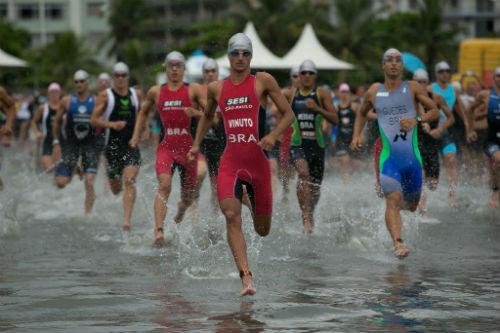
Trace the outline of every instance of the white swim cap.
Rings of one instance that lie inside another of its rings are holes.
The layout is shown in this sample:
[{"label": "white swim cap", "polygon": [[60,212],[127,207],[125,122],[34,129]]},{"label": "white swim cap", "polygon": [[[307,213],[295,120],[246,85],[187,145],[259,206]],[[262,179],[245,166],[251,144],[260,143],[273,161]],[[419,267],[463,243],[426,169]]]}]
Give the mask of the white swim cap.
[{"label": "white swim cap", "polygon": [[181,53],[177,51],[172,51],[166,55],[165,60],[165,64],[166,64],[171,61],[176,61],[180,62],[184,64],[185,62],[185,58],[182,53]]},{"label": "white swim cap", "polygon": [[388,56],[391,54],[396,54],[402,57],[402,55],[400,51],[398,49],[394,48],[390,48],[386,50],[383,55],[382,64],[384,64],[387,60]]},{"label": "white swim cap", "polygon": [[290,77],[292,77],[294,75],[298,75],[300,71],[299,68],[300,66],[298,65],[293,66],[290,70]]},{"label": "white swim cap", "polygon": [[128,65],[127,65],[123,62],[117,62],[113,67],[112,72],[115,73],[129,73],[129,69]]},{"label": "white swim cap", "polygon": [[110,81],[111,79],[110,75],[108,73],[104,72],[99,74],[98,79],[99,81],[103,80]]},{"label": "white swim cap", "polygon": [[494,73],[496,75],[500,74],[500,67],[496,67]]},{"label": "white swim cap", "polygon": [[229,53],[237,49],[241,49],[253,53],[252,43],[249,37],[243,33],[237,33],[230,38],[228,42],[228,53]]},{"label": "white swim cap", "polygon": [[299,68],[299,72],[309,71],[312,72],[317,73],[317,70],[315,65],[313,61],[308,59],[308,60],[303,61]]},{"label": "white swim cap", "polygon": [[450,70],[450,68],[449,64],[445,61],[441,61],[435,65],[435,71],[436,73],[441,70]]},{"label": "white swim cap", "polygon": [[207,58],[209,59],[206,59],[202,66],[202,70],[204,71],[210,69],[215,69],[218,73],[218,66],[217,62],[213,59],[211,58]]},{"label": "white swim cap", "polygon": [[429,81],[429,77],[428,74],[426,70],[422,68],[418,68],[413,74],[413,80],[418,81],[422,81],[424,80],[428,82]]},{"label": "white swim cap", "polygon": [[84,81],[88,80],[89,76],[89,75],[86,71],[82,70],[79,70],[74,73],[74,80],[77,81],[84,80]]}]

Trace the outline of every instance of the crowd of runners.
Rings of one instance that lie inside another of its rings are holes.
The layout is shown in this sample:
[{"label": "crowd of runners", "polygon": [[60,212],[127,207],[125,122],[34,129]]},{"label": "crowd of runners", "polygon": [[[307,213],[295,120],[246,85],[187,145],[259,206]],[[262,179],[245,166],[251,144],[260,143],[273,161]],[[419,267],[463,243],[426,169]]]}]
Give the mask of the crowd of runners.
[{"label": "crowd of runners", "polygon": [[154,200],[154,245],[164,246],[164,227],[174,171],[179,172],[181,193],[173,223],[180,223],[189,207],[197,204],[202,184],[208,173],[213,214],[219,207],[226,220],[228,242],[242,281],[242,295],[255,293],[247,258],[246,244],[242,230],[242,205],[250,209],[255,230],[261,237],[270,233],[274,187],[282,186],[283,198],[274,198],[274,202],[287,202],[292,181],[296,177],[296,193],[300,210],[305,235],[314,232],[314,213],[320,197],[325,167],[341,176],[343,187],[355,182],[352,175],[359,170],[373,167],[375,194],[386,199],[385,220],[396,258],[405,258],[410,253],[402,237],[401,211],[405,209],[427,215],[425,188],[434,192],[440,180],[442,163],[449,195],[447,199],[451,208],[457,207],[457,185],[459,172],[472,173],[484,168],[488,170],[489,204],[493,209],[499,207],[500,165],[500,66],[494,71],[492,88],[482,90],[482,82],[472,73],[466,73],[458,86],[451,83],[451,67],[444,61],[435,64],[432,74],[421,68],[405,81],[402,55],[397,49],[388,49],[380,58],[385,81],[355,88],[344,82],[330,87],[317,85],[318,71],[313,61],[306,60],[291,69],[289,85],[281,88],[270,73],[251,71],[252,43],[246,35],[239,33],[230,38],[227,50],[230,66],[230,75],[220,81],[217,62],[209,58],[203,65],[203,82],[184,83],[185,57],[175,50],[167,54],[164,63],[167,83],[144,89],[130,86],[128,66],[122,62],[115,63],[110,74],[98,74],[97,91],[89,91],[90,74],[81,68],[74,73],[72,91],[66,95],[58,82],[49,84],[43,103],[38,99],[14,98],[0,85],[1,139],[4,160],[9,158],[9,146],[14,139],[20,144],[30,137],[35,138],[41,151],[40,165],[58,188],[64,188],[78,174],[83,181],[85,194],[84,213],[91,214],[96,197],[94,181],[100,165],[104,165],[110,191],[117,196],[123,191],[123,229],[130,232],[141,158],[140,147],[146,139],[155,144],[157,185]]}]

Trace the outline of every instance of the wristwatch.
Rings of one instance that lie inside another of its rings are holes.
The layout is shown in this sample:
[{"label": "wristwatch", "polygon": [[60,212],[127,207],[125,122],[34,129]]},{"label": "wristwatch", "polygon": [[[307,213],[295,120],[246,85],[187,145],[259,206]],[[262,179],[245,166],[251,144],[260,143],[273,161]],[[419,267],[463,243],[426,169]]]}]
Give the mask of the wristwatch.
[{"label": "wristwatch", "polygon": [[60,143],[58,139],[54,139],[52,143],[52,145],[58,145]]},{"label": "wristwatch", "polygon": [[417,123],[422,123],[422,118],[419,116],[418,116],[414,119],[416,119]]}]

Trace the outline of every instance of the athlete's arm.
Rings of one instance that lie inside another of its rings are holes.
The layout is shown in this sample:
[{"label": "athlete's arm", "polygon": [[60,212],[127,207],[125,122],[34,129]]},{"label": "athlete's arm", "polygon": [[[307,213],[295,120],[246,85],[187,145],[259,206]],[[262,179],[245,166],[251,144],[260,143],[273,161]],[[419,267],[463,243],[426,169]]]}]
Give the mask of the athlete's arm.
[{"label": "athlete's arm", "polygon": [[466,109],[460,97],[458,90],[454,88],[456,99],[455,107],[459,116],[461,117],[464,123],[466,132],[467,142],[474,142],[477,138],[477,134],[474,129],[474,124],[473,113]]},{"label": "athlete's arm", "polygon": [[188,160],[193,160],[199,152],[199,146],[202,140],[205,136],[210,127],[213,122],[214,117],[217,104],[216,96],[218,95],[221,83],[220,81],[216,81],[208,84],[207,89],[207,96],[205,112],[203,114],[198,124],[195,138],[192,146],[187,155]]},{"label": "athlete's arm", "polygon": [[189,85],[189,91],[190,99],[192,103],[193,107],[187,107],[183,110],[189,117],[200,118],[204,115],[202,110],[206,107],[206,101],[202,93],[200,84],[193,83]]},{"label": "athlete's arm", "polygon": [[151,87],[148,92],[142,105],[136,120],[133,136],[129,142],[129,145],[133,148],[137,147],[137,144],[146,120],[150,112],[151,108],[155,105],[158,94],[159,96],[159,92],[160,86],[156,85]]},{"label": "athlete's arm", "polygon": [[71,96],[69,95],[63,98],[56,113],[55,118],[52,124],[52,133],[54,141],[53,142],[54,146],[59,144],[59,139],[60,127],[64,115],[67,111],[67,109],[71,100]]},{"label": "athlete's arm", "polygon": [[332,103],[329,91],[327,89],[323,88],[319,88],[318,90],[319,96],[324,107],[324,109],[317,105],[316,104],[315,110],[323,116],[329,123],[333,124],[337,124],[339,119],[338,118],[337,111],[335,107]]},{"label": "athlete's arm", "polygon": [[9,96],[4,88],[0,86],[0,101],[3,106],[4,104],[4,112],[6,116],[6,121],[4,125],[0,129],[0,133],[7,135],[11,135],[16,115],[15,106],[14,100]]},{"label": "athlete's arm", "polygon": [[272,149],[276,141],[292,124],[295,118],[293,111],[290,104],[282,93],[280,88],[273,76],[267,73],[261,72],[258,77],[263,84],[264,90],[274,103],[281,115],[281,117],[273,131],[272,131],[267,135],[262,138],[258,144],[262,149],[268,150]]},{"label": "athlete's arm", "polygon": [[[476,96],[475,100],[471,103],[469,112],[473,115],[474,115],[477,109],[481,108],[481,110],[485,110],[487,108],[485,108],[487,103],[488,95],[489,92],[487,90],[483,90]],[[487,112],[481,112],[477,118],[476,116],[476,120],[479,120],[484,118],[487,114]]]},{"label": "athlete's arm", "polygon": [[44,110],[44,106],[42,105],[40,105],[38,109],[35,113],[32,119],[31,124],[31,129],[35,135],[37,140],[38,140],[42,139],[43,135],[38,126],[38,124],[42,118],[42,117]]},{"label": "athlete's arm", "polygon": [[[408,85],[414,96],[414,100],[418,103],[416,103],[417,106],[419,102],[427,112],[424,112],[421,108],[416,107],[416,112],[420,117],[422,122],[426,123],[438,120],[439,118],[439,112],[436,105],[432,99],[428,95],[428,93],[421,85],[414,81],[408,81]],[[408,131],[412,128],[417,125],[417,119],[413,118],[403,118],[400,122],[400,127],[402,131]]]},{"label": "athlete's arm", "polygon": [[350,147],[354,150],[358,150],[362,145],[362,138],[361,134],[364,127],[367,119],[367,115],[370,110],[374,109],[374,102],[373,102],[376,92],[378,88],[378,84],[376,83],[370,87],[366,93],[362,103],[356,114],[352,140]]}]

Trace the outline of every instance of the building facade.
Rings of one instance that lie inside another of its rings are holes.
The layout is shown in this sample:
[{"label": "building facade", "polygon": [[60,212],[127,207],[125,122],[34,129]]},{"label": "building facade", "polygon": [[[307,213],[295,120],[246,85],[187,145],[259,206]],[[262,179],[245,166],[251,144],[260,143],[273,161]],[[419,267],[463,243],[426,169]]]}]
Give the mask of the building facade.
[{"label": "building facade", "polygon": [[72,31],[78,36],[82,38],[90,44],[97,43],[101,41],[109,32],[108,18],[109,12],[109,4],[110,0],[0,0],[0,20],[5,20],[11,23],[15,26],[27,30],[31,35],[31,43],[34,48],[41,47],[54,40],[55,36],[60,33],[68,31]]}]

